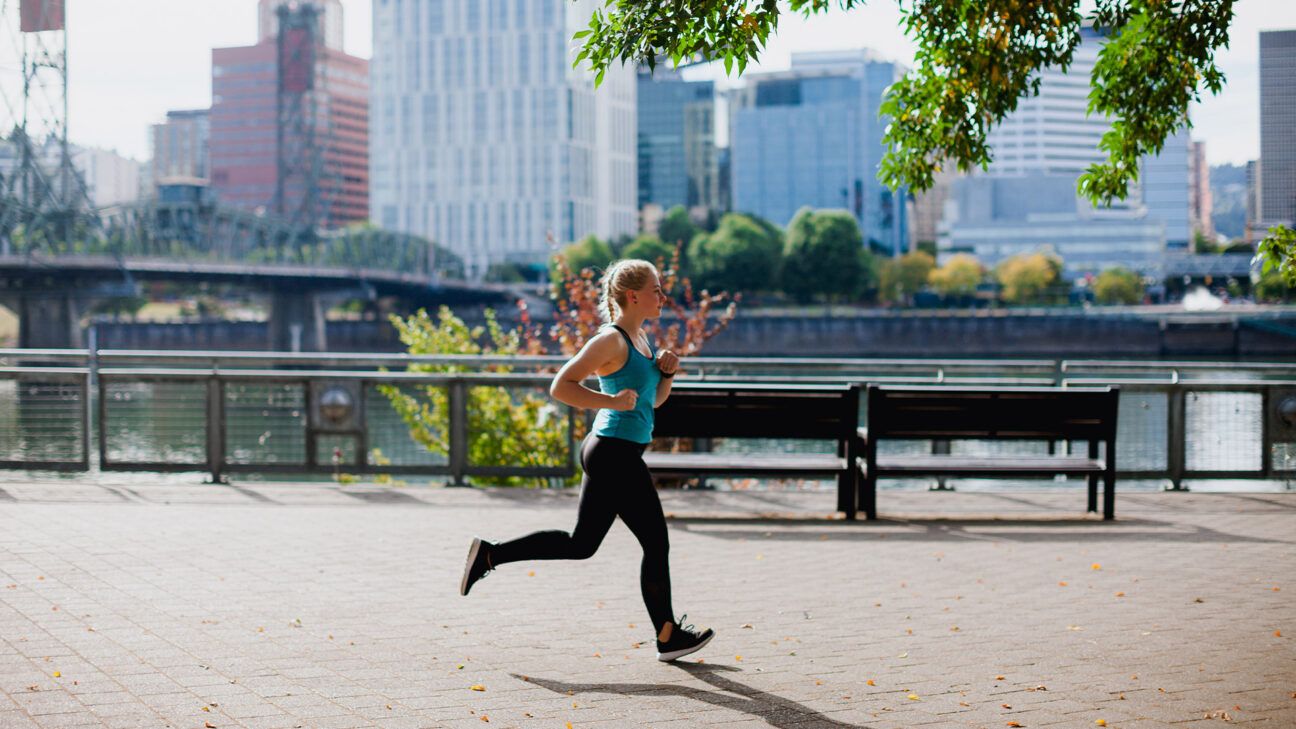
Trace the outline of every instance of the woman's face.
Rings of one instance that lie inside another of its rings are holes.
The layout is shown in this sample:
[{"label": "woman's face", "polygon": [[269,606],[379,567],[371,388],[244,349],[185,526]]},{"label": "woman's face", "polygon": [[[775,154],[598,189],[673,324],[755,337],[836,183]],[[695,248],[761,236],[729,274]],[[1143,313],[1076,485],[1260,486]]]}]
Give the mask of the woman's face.
[{"label": "woman's face", "polygon": [[631,309],[647,318],[652,318],[660,316],[663,307],[667,299],[661,288],[657,274],[651,273],[647,282],[642,288],[627,292],[628,303]]}]

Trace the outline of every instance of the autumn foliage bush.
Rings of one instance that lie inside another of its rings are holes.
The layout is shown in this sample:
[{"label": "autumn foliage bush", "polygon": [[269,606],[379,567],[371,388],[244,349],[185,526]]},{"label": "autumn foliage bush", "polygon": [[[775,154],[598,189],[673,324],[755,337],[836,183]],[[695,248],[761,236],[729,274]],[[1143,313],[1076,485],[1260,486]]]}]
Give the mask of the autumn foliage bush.
[{"label": "autumn foliage bush", "polygon": [[[518,301],[519,323],[512,331],[501,326],[494,312],[487,309],[485,326],[470,327],[444,305],[433,319],[424,309],[408,317],[393,316],[391,320],[410,355],[480,355],[518,357],[548,354],[575,355],[603,324],[599,304],[599,272],[589,267],[574,273],[560,255],[552,266],[556,274],[551,298],[554,304],[554,321],[547,325],[533,321],[525,302]],[[544,393],[519,391],[500,386],[479,386],[468,388],[468,459],[474,465],[561,466],[568,461],[568,421],[565,408]],[[670,349],[682,357],[697,355],[707,341],[722,331],[735,317],[738,299],[725,293],[695,292],[688,278],[678,276],[680,251],[678,245],[670,261],[657,260],[670,316],[647,325],[658,349]],[[443,456],[449,453],[448,391],[442,386],[409,386],[383,385],[380,390],[409,429],[412,439],[430,451]],[[523,358],[512,363],[478,367],[467,364],[417,364],[407,367],[410,372],[452,374],[474,372],[512,373],[521,370],[551,374],[557,368],[527,363]],[[481,482],[491,485],[524,486],[542,485],[534,479],[514,476],[482,477]],[[586,435],[586,419],[575,417],[573,438],[578,441]]]}]

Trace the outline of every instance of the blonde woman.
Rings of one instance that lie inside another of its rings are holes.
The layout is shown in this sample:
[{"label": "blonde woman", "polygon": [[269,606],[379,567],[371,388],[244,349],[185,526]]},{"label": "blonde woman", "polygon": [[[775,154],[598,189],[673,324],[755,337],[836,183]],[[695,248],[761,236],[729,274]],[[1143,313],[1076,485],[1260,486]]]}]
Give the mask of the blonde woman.
[{"label": "blonde woman", "polygon": [[[641,457],[652,436],[654,412],[670,395],[672,377],[678,373],[679,358],[667,349],[657,353],[641,327],[646,319],[659,317],[666,299],[654,265],[640,260],[621,260],[610,266],[603,277],[601,303],[608,324],[559,370],[550,387],[551,397],[573,407],[598,410],[591,433],[581,445],[580,462],[584,471],[576,525],[570,533],[558,530],[541,531],[501,544],[472,539],[459,591],[465,596],[473,584],[501,564],[526,560],[561,559],[587,559],[595,553],[617,516],[621,518],[638,540],[643,550],[640,581],[643,598],[656,632],[658,661],[671,661],[702,648],[715,635],[711,629],[698,630],[673,616],[668,556],[669,546],[664,514],[649,471]],[[598,375],[599,392],[582,384],[592,374]]]}]

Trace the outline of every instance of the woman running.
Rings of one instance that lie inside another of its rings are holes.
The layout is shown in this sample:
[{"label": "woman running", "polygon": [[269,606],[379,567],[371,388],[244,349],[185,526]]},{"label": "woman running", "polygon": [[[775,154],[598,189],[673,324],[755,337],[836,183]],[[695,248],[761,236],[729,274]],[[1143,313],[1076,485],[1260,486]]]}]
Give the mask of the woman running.
[{"label": "woman running", "polygon": [[[472,539],[459,591],[466,596],[474,583],[502,564],[527,560],[586,559],[594,554],[618,515],[638,540],[643,550],[640,581],[643,598],[657,635],[657,659],[668,662],[701,649],[715,635],[711,629],[698,630],[673,616],[668,558],[669,545],[664,514],[649,471],[641,457],[652,437],[654,410],[669,397],[672,377],[678,372],[679,358],[671,351],[657,352],[641,329],[645,319],[659,317],[665,301],[655,266],[643,260],[621,260],[610,266],[602,279],[601,307],[610,325],[605,327],[559,370],[550,388],[551,397],[574,408],[599,409],[591,432],[582,443],[579,460],[584,471],[575,528],[570,533],[558,530],[542,531],[499,544]],[[599,393],[582,384],[592,374],[598,374]]]}]

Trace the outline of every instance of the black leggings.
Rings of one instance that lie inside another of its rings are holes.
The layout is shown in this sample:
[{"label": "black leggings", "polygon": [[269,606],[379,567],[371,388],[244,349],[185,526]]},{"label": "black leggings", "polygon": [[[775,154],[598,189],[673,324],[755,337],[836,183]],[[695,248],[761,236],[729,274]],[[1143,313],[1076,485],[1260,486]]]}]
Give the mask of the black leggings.
[{"label": "black leggings", "polygon": [[492,566],[517,561],[555,559],[588,559],[596,552],[615,519],[618,515],[639,541],[643,551],[640,579],[642,594],[647,610],[657,632],[668,622],[673,622],[668,556],[669,546],[664,514],[649,471],[641,457],[646,445],[622,439],[589,435],[582,444],[580,461],[584,471],[576,524],[571,533],[559,530],[541,531],[491,547],[490,554]]}]

